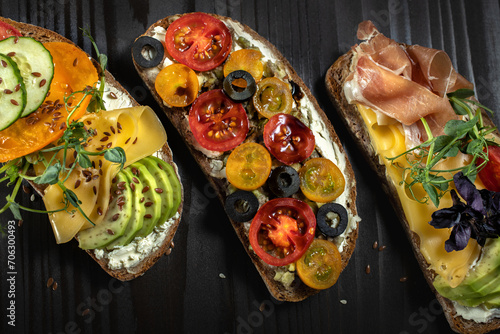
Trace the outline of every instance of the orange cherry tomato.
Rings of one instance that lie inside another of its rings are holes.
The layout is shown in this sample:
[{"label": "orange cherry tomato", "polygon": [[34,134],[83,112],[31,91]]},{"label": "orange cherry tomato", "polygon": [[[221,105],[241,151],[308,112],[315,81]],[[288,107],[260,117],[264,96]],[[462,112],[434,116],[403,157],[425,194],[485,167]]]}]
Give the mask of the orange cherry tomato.
[{"label": "orange cherry tomato", "polygon": [[338,279],[339,276],[342,269],[342,261],[341,256],[336,245],[328,240],[315,239],[311,244],[307,250],[296,263],[297,272],[302,281],[311,288],[318,289],[325,289],[334,285]]},{"label": "orange cherry tomato", "polygon": [[339,168],[330,160],[325,158],[314,158],[307,161],[299,170],[300,183],[300,187],[304,195],[311,201],[326,203],[334,200],[343,193],[345,186],[345,180],[343,175]]},{"label": "orange cherry tomato", "polygon": [[[259,50],[251,49],[242,49],[232,52],[224,65],[223,71],[225,77],[229,75],[229,73],[239,70],[243,70],[251,74],[255,81],[255,82],[259,82],[262,77],[264,68],[263,64],[261,60],[262,56],[261,52]],[[246,84],[245,80],[241,79],[236,79],[231,83],[236,86],[244,88]]]},{"label": "orange cherry tomato", "polygon": [[292,109],[293,99],[290,88],[288,86],[285,82],[275,77],[270,77],[264,79],[258,83],[257,91],[253,97],[253,102],[254,106],[259,113],[266,118],[270,118],[276,114],[281,113],[289,114]]},{"label": "orange cherry tomato", "polygon": [[199,88],[199,82],[196,73],[191,69],[185,65],[176,63],[163,68],[157,76],[155,82],[155,89],[162,99],[164,101],[171,106],[180,107],[184,107],[189,105],[194,102],[198,94]]},{"label": "orange cherry tomato", "polygon": [[[73,92],[82,90],[89,86],[93,86],[98,80],[97,71],[87,54],[73,44],[62,42],[49,42],[44,44],[53,57],[54,66],[54,76],[51,83],[49,94],[38,110],[26,117],[19,119],[6,129],[0,132],[0,162],[5,162],[34,152],[41,149],[61,137],[65,129],[68,113],[64,105],[64,98]],[[85,113],[90,99],[89,95],[74,113],[71,119],[78,119]],[[79,93],[74,95],[70,102],[74,106],[82,99],[83,94]]]},{"label": "orange cherry tomato", "polygon": [[240,145],[234,149],[228,158],[226,165],[226,175],[229,182],[238,189],[247,190],[255,190],[265,183],[270,173],[272,162],[270,154],[264,146],[256,143],[249,142]]}]

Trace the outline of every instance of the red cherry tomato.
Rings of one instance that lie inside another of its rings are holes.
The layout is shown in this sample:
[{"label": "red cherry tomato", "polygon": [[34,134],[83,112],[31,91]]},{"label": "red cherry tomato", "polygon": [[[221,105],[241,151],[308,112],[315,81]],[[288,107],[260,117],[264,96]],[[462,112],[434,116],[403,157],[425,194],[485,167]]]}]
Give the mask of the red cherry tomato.
[{"label": "red cherry tomato", "polygon": [[283,266],[294,262],[302,256],[314,239],[316,227],[316,218],[310,206],[304,202],[293,198],[277,198],[267,202],[261,207],[252,221],[249,232],[249,237],[252,248],[259,257],[265,262],[271,265],[278,266]]},{"label": "red cherry tomato", "polygon": [[[491,191],[500,192],[500,147],[496,146],[488,146],[488,156],[489,160],[484,167],[480,170],[478,174],[481,180],[486,188]],[[482,164],[485,161],[482,159],[478,159],[477,164],[478,165]]]},{"label": "red cherry tomato", "polygon": [[233,101],[225,95],[221,89],[216,89],[204,93],[199,96],[192,105],[189,114],[189,120],[190,128],[196,140],[203,148],[213,151],[227,151],[234,148],[244,141],[249,130],[249,124],[246,112],[242,105]]},{"label": "red cherry tomato", "polygon": [[165,40],[165,45],[168,53],[177,61],[197,71],[208,71],[220,65],[228,56],[231,50],[232,43],[232,39],[230,31],[224,23],[210,15],[203,13],[191,13],[183,16],[173,22],[167,29]]},{"label": "red cherry tomato", "polygon": [[0,40],[6,39],[7,38],[11,36],[22,36],[22,34],[16,29],[9,24],[2,21],[0,21]]},{"label": "red cherry tomato", "polygon": [[314,135],[310,129],[294,116],[287,114],[278,114],[271,117],[265,126],[263,136],[265,145],[274,157],[283,163],[289,165],[302,161],[309,157],[315,148],[315,140]]}]

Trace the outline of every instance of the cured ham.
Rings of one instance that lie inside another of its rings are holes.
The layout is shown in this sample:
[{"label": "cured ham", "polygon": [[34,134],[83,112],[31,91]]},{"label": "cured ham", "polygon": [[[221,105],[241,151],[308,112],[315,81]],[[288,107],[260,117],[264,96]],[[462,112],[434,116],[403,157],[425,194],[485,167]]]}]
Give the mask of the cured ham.
[{"label": "cured ham", "polygon": [[409,142],[416,143],[426,140],[427,136],[419,119],[425,118],[434,136],[443,135],[443,128],[448,120],[458,118],[446,97],[446,93],[462,88],[472,88],[472,84],[455,71],[448,55],[444,51],[423,47],[418,45],[406,47],[401,45],[380,33],[371,21],[363,21],[358,27],[358,37],[364,41],[355,47],[355,59],[353,71],[347,83],[344,87],[344,91],[350,103],[361,103],[371,108],[381,115],[380,119],[387,123],[384,119],[388,117],[403,124]]}]

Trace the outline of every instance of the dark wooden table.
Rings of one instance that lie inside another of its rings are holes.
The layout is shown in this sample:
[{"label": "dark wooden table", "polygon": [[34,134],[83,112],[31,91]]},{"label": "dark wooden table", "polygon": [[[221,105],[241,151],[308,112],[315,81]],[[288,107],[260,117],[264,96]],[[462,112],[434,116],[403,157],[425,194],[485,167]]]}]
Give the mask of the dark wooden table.
[{"label": "dark wooden table", "polygon": [[[90,41],[82,37],[80,27],[89,28],[101,51],[109,56],[109,69],[137,100],[161,112],[133,68],[130,53],[131,42],[156,20],[175,13],[203,11],[230,16],[250,26],[278,47],[310,88],[333,123],[349,155],[357,177],[359,214],[362,219],[357,247],[349,264],[334,287],[299,303],[282,303],[273,301],[231,227],[221,205],[215,197],[177,132],[161,114],[185,189],[184,215],[175,239],[175,247],[171,255],[164,257],[144,276],[125,283],[112,279],[73,242],[57,246],[46,215],[24,214],[24,224],[15,231],[15,276],[7,274],[7,238],[0,237],[1,333],[353,333],[445,333],[451,332],[438,304],[423,278],[400,224],[375,178],[352,143],[326,94],[324,76],[329,66],[355,42],[357,23],[370,18],[383,33],[401,42],[417,44],[446,50],[459,72],[475,84],[479,99],[494,110],[500,102],[500,9],[498,1],[409,1],[397,0],[307,1],[211,0],[171,1],[84,1],[62,0],[32,1],[0,1],[0,12],[2,16],[52,29],[72,40],[88,52],[93,53]],[[42,209],[40,197],[23,194],[17,198],[22,204]],[[10,300],[15,300],[16,327],[7,326],[6,311]],[[13,218],[8,212],[0,217],[3,227]],[[15,284],[15,297],[8,297],[11,276]],[[47,287],[48,278],[54,278],[58,289]],[[382,251],[371,248],[375,241],[386,248]],[[10,191],[2,184],[0,199]],[[500,125],[500,117],[496,113],[495,120]],[[365,271],[367,265],[372,269],[368,275]]]}]

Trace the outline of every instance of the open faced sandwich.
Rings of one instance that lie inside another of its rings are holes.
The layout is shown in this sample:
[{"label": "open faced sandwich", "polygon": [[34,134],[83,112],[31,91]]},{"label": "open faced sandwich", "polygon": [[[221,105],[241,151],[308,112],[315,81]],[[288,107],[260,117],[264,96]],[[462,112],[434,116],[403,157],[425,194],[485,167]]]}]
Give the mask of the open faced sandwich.
[{"label": "open faced sandwich", "polygon": [[6,175],[1,180],[14,187],[0,213],[10,209],[17,219],[22,219],[21,210],[31,210],[13,201],[23,181],[27,179],[42,197],[57,243],[64,243],[76,238],[81,248],[85,250],[112,276],[122,280],[129,280],[142,274],[170,249],[172,240],[180,220],[182,209],[182,189],[163,126],[152,109],[139,105],[105,69],[106,57],[98,52],[99,64],[70,41],[56,33],[40,27],[0,18],[0,106],[0,152],[1,172]]},{"label": "open faced sandwich", "polygon": [[363,41],[337,60],[326,74],[326,85],[332,100],[372,168],[377,172],[410,240],[421,268],[431,288],[435,293],[453,330],[463,333],[483,333],[500,327],[500,277],[497,265],[500,261],[500,161],[499,134],[490,117],[491,110],[481,105],[475,98],[472,84],[455,71],[446,52],[415,45],[401,45],[380,33],[371,21],[364,21],[358,26],[358,38]]},{"label": "open faced sandwich", "polygon": [[354,175],[344,150],[329,121],[310,92],[287,61],[274,46],[247,26],[226,17],[202,13],[190,13],[167,17],[155,23],[135,41],[132,52],[136,69],[164,111],[185,140],[192,154],[218,193],[236,233],[272,295],[279,300],[298,301],[333,285],[353,252],[357,236],[359,219],[356,209]]}]

